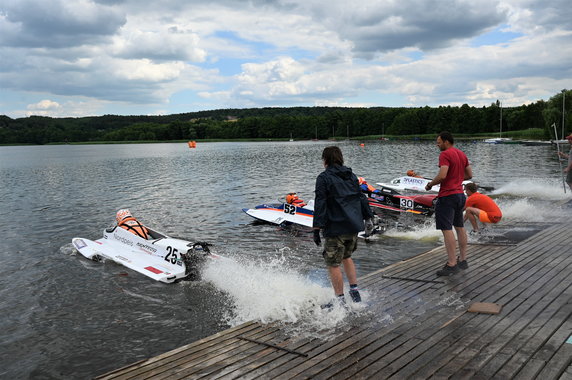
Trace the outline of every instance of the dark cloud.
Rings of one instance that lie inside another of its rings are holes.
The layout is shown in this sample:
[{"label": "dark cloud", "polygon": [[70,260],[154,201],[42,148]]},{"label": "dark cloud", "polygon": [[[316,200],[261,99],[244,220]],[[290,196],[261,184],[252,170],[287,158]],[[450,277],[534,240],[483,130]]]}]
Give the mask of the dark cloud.
[{"label": "dark cloud", "polygon": [[486,3],[449,0],[442,0],[438,2],[431,2],[423,0],[404,0],[397,4],[389,3],[381,3],[349,9],[342,15],[333,15],[326,9],[316,9],[314,15],[314,19],[325,24],[329,28],[337,31],[341,38],[352,41],[356,55],[365,58],[371,58],[376,54],[404,48],[418,48],[425,51],[446,47],[461,39],[470,38],[477,35],[490,28],[497,26],[506,20],[507,14],[495,6],[496,2],[487,1]]},{"label": "dark cloud", "polygon": [[60,48],[100,42],[104,39],[116,33],[119,28],[126,23],[126,17],[124,13],[116,8],[88,2],[25,0],[7,3],[0,8],[5,17],[0,38],[0,44],[4,46]]},{"label": "dark cloud", "polygon": [[569,0],[554,0],[549,2],[542,0],[526,0],[519,3],[523,10],[527,10],[531,17],[530,18],[528,27],[540,26],[547,30],[561,29],[568,30],[572,30],[572,7]]}]

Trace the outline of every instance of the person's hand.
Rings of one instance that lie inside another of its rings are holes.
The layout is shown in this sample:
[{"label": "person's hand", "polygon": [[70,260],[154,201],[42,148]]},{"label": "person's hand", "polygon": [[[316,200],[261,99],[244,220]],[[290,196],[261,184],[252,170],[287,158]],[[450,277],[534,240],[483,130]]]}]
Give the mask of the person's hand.
[{"label": "person's hand", "polygon": [[369,236],[373,233],[374,227],[373,221],[370,217],[369,219],[365,220],[365,236]]},{"label": "person's hand", "polygon": [[313,240],[317,246],[319,246],[321,245],[320,230],[318,229],[314,229],[313,232]]},{"label": "person's hand", "polygon": [[426,190],[428,191],[433,187],[429,184],[431,183],[427,183],[425,187]]}]

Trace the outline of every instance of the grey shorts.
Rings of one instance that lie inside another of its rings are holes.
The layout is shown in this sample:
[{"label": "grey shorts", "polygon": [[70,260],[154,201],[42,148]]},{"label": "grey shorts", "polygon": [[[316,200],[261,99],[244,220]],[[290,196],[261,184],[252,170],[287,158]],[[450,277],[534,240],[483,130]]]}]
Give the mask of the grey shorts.
[{"label": "grey shorts", "polygon": [[340,265],[343,259],[349,259],[357,247],[357,234],[346,234],[334,237],[326,237],[323,254],[324,259],[327,266],[336,267]]},{"label": "grey shorts", "polygon": [[569,170],[566,177],[566,183],[571,184],[572,184],[572,170]]}]

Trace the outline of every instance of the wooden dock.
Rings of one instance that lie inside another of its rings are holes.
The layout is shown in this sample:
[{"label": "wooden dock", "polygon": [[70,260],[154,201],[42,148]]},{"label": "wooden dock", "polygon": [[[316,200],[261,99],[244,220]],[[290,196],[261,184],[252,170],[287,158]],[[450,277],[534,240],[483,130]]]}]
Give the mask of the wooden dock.
[{"label": "wooden dock", "polygon": [[[572,379],[572,223],[549,225],[520,243],[474,244],[469,246],[468,255],[469,269],[449,278],[436,278],[435,271],[444,265],[446,258],[443,246],[359,278],[361,287],[370,295],[368,312],[351,323],[351,327],[334,339],[329,340],[288,338],[278,326],[249,322],[160,355],[102,375],[97,379],[328,379],[423,379],[427,378],[506,379]],[[495,303],[503,306],[499,314],[472,313],[467,310],[475,302]]]}]

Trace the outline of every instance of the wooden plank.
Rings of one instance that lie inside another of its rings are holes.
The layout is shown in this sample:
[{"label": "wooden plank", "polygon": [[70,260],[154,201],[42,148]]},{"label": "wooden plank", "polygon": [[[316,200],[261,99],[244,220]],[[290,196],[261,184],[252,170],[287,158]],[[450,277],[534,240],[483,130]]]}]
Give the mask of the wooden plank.
[{"label": "wooden plank", "polygon": [[221,332],[180,347],[149,359],[145,359],[131,365],[97,376],[95,379],[127,379],[144,371],[148,368],[155,364],[158,365],[164,360],[168,361],[172,358],[188,355],[191,352],[195,352],[206,347],[216,345],[220,340],[255,329],[261,328],[261,325],[253,321],[251,321]]},{"label": "wooden plank", "polygon": [[[292,355],[289,354],[283,351],[271,350],[264,350],[255,358],[247,362],[238,363],[232,366],[227,367],[225,370],[211,376],[212,379],[233,379],[239,377],[242,379],[257,378],[260,374],[260,370],[263,366],[262,372],[268,371],[270,369],[292,360]],[[305,339],[295,342],[285,341],[284,344],[288,344],[289,347],[294,350],[307,350],[310,342],[315,339]]]},{"label": "wooden plank", "polygon": [[[448,317],[438,312],[444,308],[435,306],[434,312],[429,312],[411,321],[405,321],[401,325],[394,329],[394,333],[399,335],[392,341],[393,346],[379,346],[376,341],[371,345],[356,351],[356,363],[350,367],[340,369],[333,378],[353,378],[358,372],[366,370],[374,363],[382,358],[387,354],[395,347],[402,345],[408,340],[413,339],[422,340],[415,338],[422,331],[435,329],[444,322],[444,319]],[[410,324],[414,323],[414,327]]]},{"label": "wooden plank", "polygon": [[[214,356],[223,354],[230,349],[232,343],[235,342],[235,335],[247,334],[251,334],[255,336],[268,332],[268,327],[260,325],[256,329],[252,329],[247,331],[241,330],[236,331],[236,334],[223,336],[224,339],[213,342],[208,342],[208,345],[200,345],[190,350],[184,355],[179,354],[165,358],[165,360],[144,367],[138,370],[137,378],[143,379],[148,378],[158,379],[175,372],[187,363],[192,362],[196,365],[202,365],[205,361]],[[232,345],[232,348],[237,347]]]},{"label": "wooden plank", "polygon": [[568,317],[561,326],[548,340],[542,349],[535,354],[533,359],[544,360],[546,364],[539,374],[539,378],[547,379],[558,378],[565,372],[572,362],[572,345],[565,342],[572,332],[572,322],[570,319],[570,312]]},{"label": "wooden plank", "polygon": [[[466,362],[473,363],[474,368],[478,368],[481,362],[486,360],[491,357],[492,353],[495,353],[501,338],[506,340],[507,336],[502,334],[503,329],[516,329],[522,326],[523,321],[519,319],[520,315],[518,313],[514,318],[510,312],[509,317],[494,325],[491,334],[490,332],[487,339],[482,336],[476,336],[471,346],[474,349],[478,349],[479,353],[470,357],[466,352],[462,352],[450,360],[453,366],[446,374],[455,373],[457,368]],[[537,297],[528,299],[523,303],[520,304],[516,310],[521,310],[526,311],[534,304],[534,313],[545,304],[546,300],[538,300],[543,295],[537,292]],[[560,279],[556,279],[550,284],[557,285]],[[496,344],[490,341],[495,338],[498,339]],[[513,302],[506,305],[513,307]],[[468,371],[474,370],[469,368]],[[486,350],[481,353],[484,348]],[[478,337],[478,343],[476,344]]]},{"label": "wooden plank", "polygon": [[501,363],[488,363],[487,366],[492,367],[488,372],[495,372],[497,377],[504,378],[509,378],[514,376],[522,367],[544,343],[557,327],[553,324],[560,324],[565,320],[570,318],[570,311],[565,306],[565,301],[562,307],[563,302],[559,300],[560,308],[556,313],[551,307],[544,309],[541,316],[535,319],[530,322],[526,329],[512,339],[510,346],[502,350],[501,354],[508,356],[507,362]]},{"label": "wooden plank", "polygon": [[[173,380],[190,377],[201,377],[225,367],[241,359],[250,354],[250,349],[261,350],[260,346],[234,338],[232,342],[229,342],[215,352],[201,358],[200,362],[193,360],[186,360],[184,359],[177,363],[177,366],[167,371],[163,371],[158,375],[154,375],[151,377],[155,380],[167,379]],[[249,335],[255,339],[261,339],[269,336],[278,331],[277,327],[261,331],[255,334]]]},{"label": "wooden plank", "polygon": [[[471,346],[479,350],[479,353],[470,357],[465,353],[461,353],[452,359],[452,363],[456,366],[462,365],[466,362],[464,370],[471,372],[475,371],[495,354],[511,338],[511,334],[514,334],[524,327],[527,322],[524,318],[526,314],[523,315],[517,314],[513,316],[511,312],[510,318],[503,320],[494,326],[488,334],[484,336],[479,336],[478,343],[474,342]],[[537,294],[537,297],[528,299],[517,307],[516,311],[521,310],[526,313],[530,313],[532,319],[539,312],[537,311],[546,305],[546,299],[539,300],[542,294]],[[561,278],[560,277],[548,284],[556,286]],[[455,373],[454,366],[448,373]],[[560,291],[560,288],[555,291]]]},{"label": "wooden plank", "polygon": [[[558,276],[553,278],[546,286],[554,286],[550,293],[546,297],[539,299],[538,291],[534,296],[529,298],[523,305],[530,304],[530,302],[536,302],[530,309],[532,317],[527,317],[528,310],[521,316],[517,316],[517,320],[507,327],[506,331],[499,331],[500,324],[494,327],[493,331],[498,330],[499,335],[494,336],[494,340],[489,340],[489,344],[475,357],[465,367],[476,371],[483,365],[510,340],[515,333],[521,331],[531,319],[528,318],[534,318],[536,314],[532,314],[533,309],[538,316],[538,308],[542,305],[546,305],[548,300],[552,301],[555,293],[561,293],[563,289],[570,289],[571,283],[570,272],[561,272]],[[565,293],[564,297],[567,301],[572,294],[569,290],[568,294]],[[479,342],[481,344],[486,341],[481,338]]]},{"label": "wooden plank", "polygon": [[[472,356],[476,353],[468,350],[468,344],[472,342],[467,336],[465,336],[459,339],[465,343],[460,346],[452,345],[453,341],[445,342],[439,346],[436,346],[425,354],[425,360],[420,362],[423,364],[431,363],[431,367],[436,365],[436,363],[433,359],[435,353],[438,353],[438,348],[443,345],[449,349],[438,356],[442,359],[438,361],[438,365],[444,364],[443,361],[448,361],[458,353],[464,351],[466,355]],[[456,324],[452,327],[451,336],[462,336],[455,332],[456,328],[463,329],[458,331],[473,331],[479,326],[472,323],[468,316],[462,316],[461,319],[455,321]],[[427,368],[424,372],[418,374],[421,378],[428,376],[434,372],[427,372]],[[486,321],[488,316],[481,316],[484,318],[478,319],[472,319],[475,321]],[[477,339],[481,335],[474,333],[474,339]],[[455,373],[455,370],[449,371],[448,375]],[[513,305],[509,305],[508,311],[512,310]],[[409,371],[410,371],[416,366],[409,366]],[[508,290],[508,288],[504,288],[504,290]]]},{"label": "wooden plank", "polygon": [[472,304],[471,304],[469,308],[466,310],[469,312],[475,313],[490,314],[498,314],[500,313],[502,309],[502,305],[496,303],[484,302],[476,302]]}]

